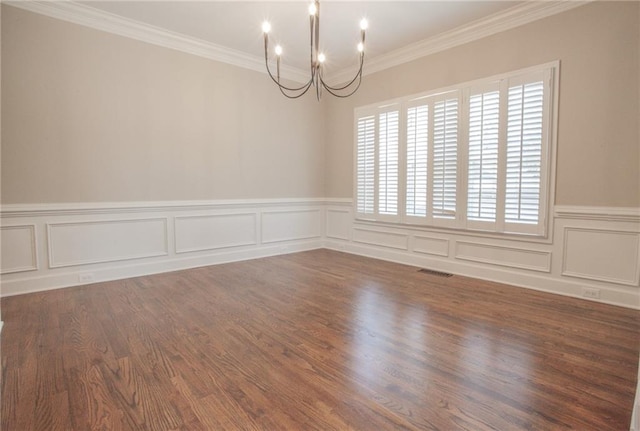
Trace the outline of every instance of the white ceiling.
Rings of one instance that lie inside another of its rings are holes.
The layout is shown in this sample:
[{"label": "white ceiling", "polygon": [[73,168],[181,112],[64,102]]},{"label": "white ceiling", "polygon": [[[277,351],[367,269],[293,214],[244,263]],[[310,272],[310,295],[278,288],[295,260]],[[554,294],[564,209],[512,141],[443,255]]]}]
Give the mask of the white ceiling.
[{"label": "white ceiling", "polygon": [[[262,58],[264,48],[261,27],[262,20],[268,19],[272,25],[271,40],[281,44],[284,50],[283,63],[305,71],[309,66],[309,22],[307,9],[309,2],[304,0],[288,1],[148,1],[87,1],[78,3],[112,14],[237,51],[256,58]],[[521,1],[338,1],[323,0],[320,5],[321,13],[321,47],[327,54],[327,73],[340,71],[355,65],[358,57],[355,49],[359,36],[359,20],[365,16],[369,22],[366,38],[366,59],[370,60],[393,52],[406,46],[470,24],[521,5]]]}]

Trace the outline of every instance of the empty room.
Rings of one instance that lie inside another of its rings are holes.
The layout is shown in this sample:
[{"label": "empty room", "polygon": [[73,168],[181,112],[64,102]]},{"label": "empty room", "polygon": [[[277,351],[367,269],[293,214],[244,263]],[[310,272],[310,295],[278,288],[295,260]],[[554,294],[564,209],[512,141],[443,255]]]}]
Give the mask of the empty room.
[{"label": "empty room", "polygon": [[239,430],[640,431],[640,1],[7,1],[0,4],[1,64],[0,253],[1,431],[168,430]]}]

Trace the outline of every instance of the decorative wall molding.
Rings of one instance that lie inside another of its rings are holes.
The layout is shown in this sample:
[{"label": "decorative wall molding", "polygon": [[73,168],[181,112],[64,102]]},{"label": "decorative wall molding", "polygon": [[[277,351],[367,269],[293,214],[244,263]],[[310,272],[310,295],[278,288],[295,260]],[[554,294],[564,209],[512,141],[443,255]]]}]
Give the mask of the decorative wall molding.
[{"label": "decorative wall molding", "polygon": [[465,241],[455,241],[455,258],[469,261],[529,270],[544,272],[551,272],[551,251],[545,251],[507,246]]},{"label": "decorative wall molding", "polygon": [[640,208],[634,207],[590,207],[568,206],[555,206],[555,218],[586,220],[598,220],[614,222],[625,222],[640,223]]},{"label": "decorative wall molding", "polygon": [[[325,228],[325,200],[319,198],[295,199],[262,199],[202,201],[16,205],[3,205],[0,214],[2,239],[14,240],[3,244],[10,248],[17,243],[31,250],[34,258],[50,263],[45,267],[21,267],[25,272],[17,272],[16,264],[3,269],[1,295],[5,296],[177,270],[262,257],[322,247]],[[19,235],[12,238],[5,235],[18,227],[26,232],[34,232],[33,241],[28,240],[29,236]],[[6,253],[16,252],[11,248]]]},{"label": "decorative wall molding", "polygon": [[326,237],[328,238],[344,240],[349,240],[350,236],[348,227],[351,216],[348,209],[327,208],[326,213],[326,223],[325,227]]},{"label": "decorative wall molding", "polygon": [[262,212],[261,241],[264,244],[297,240],[320,238],[323,236],[322,216],[321,209],[316,209],[267,210]]},{"label": "decorative wall molding", "polygon": [[[40,14],[103,31],[225,63],[266,74],[263,58],[251,55],[202,40],[132,20],[85,5],[70,1],[5,1],[6,4]],[[368,60],[364,71],[365,75],[377,72],[438,52],[476,40],[587,4],[593,0],[581,1],[566,1],[527,2],[421,41],[406,46],[402,48]],[[284,78],[303,83],[308,80],[308,72],[282,64],[281,73]],[[327,76],[328,81],[345,82],[355,73],[349,68]]]},{"label": "decorative wall molding", "polygon": [[449,257],[449,246],[450,240],[436,237],[421,235],[414,235],[413,240],[414,238],[412,250],[417,253],[426,254],[444,257]]},{"label": "decorative wall molding", "polygon": [[6,274],[31,271],[37,271],[39,267],[37,253],[37,243],[36,228],[35,224],[20,224],[18,225],[4,225],[0,227],[1,261],[0,274]]},{"label": "decorative wall molding", "polygon": [[[0,212],[3,253],[2,295],[10,295],[210,265],[324,247],[401,263],[575,297],[583,297],[585,288],[597,289],[600,302],[640,309],[640,250],[640,221],[626,216],[635,210],[619,209],[596,212],[589,207],[556,208],[552,239],[546,242],[534,241],[527,237],[477,235],[472,232],[356,221],[351,199],[310,198],[306,199],[268,199],[174,202],[152,202],[39,205],[5,205]],[[584,246],[596,242],[595,248]],[[50,262],[44,267],[37,262]]]},{"label": "decorative wall molding", "polygon": [[[9,204],[0,206],[0,218],[12,218],[42,216],[56,216],[66,215],[79,216],[99,214],[115,215],[125,213],[156,212],[191,211],[228,210],[244,208],[267,207],[287,207],[297,204],[305,205],[314,204],[321,206],[328,201],[323,198],[292,198],[290,199],[235,199],[198,201],[122,202],[74,203],[30,204]],[[345,200],[335,199],[331,201],[336,204],[344,204]]]},{"label": "decorative wall molding", "polygon": [[[395,50],[372,59],[368,59],[364,71],[364,76],[393,67],[439,52],[530,23],[589,3],[594,0],[586,1],[570,1],[526,2],[503,11],[421,41],[407,45],[401,49]],[[330,75],[328,79],[338,82],[346,81],[356,70],[352,68],[347,69]]]},{"label": "decorative wall molding", "polygon": [[57,223],[46,223],[49,263],[49,268],[58,268],[137,259],[164,256],[168,254],[168,219],[165,217],[157,218],[136,218],[105,220],[92,220]]},{"label": "decorative wall molding", "polygon": [[237,247],[254,245],[258,244],[258,214],[254,212],[244,212],[239,213],[180,216],[174,217],[175,253],[179,254],[200,251],[212,250],[231,247]]},{"label": "decorative wall molding", "polygon": [[[196,38],[119,16],[105,11],[71,1],[8,1],[3,3],[50,17],[129,38],[221,62],[266,74],[263,58],[255,56]],[[306,82],[308,73],[286,65],[281,65],[281,75],[285,78],[300,82]]]},{"label": "decorative wall molding", "polygon": [[584,279],[601,281],[637,287],[640,282],[640,232],[611,230],[576,227],[564,227],[564,233],[563,262],[562,275]]},{"label": "decorative wall molding", "polygon": [[353,227],[353,242],[383,247],[404,250],[408,250],[408,244],[409,236],[405,234],[381,230],[377,230],[360,227]]}]

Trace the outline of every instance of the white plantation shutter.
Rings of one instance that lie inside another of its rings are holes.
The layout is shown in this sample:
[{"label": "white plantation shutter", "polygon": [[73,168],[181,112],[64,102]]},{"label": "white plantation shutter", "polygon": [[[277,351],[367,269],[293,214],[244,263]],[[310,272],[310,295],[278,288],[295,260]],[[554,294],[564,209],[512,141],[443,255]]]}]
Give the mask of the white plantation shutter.
[{"label": "white plantation shutter", "polygon": [[357,152],[356,156],[357,162],[357,172],[356,176],[357,188],[357,213],[362,214],[374,214],[375,194],[374,184],[375,178],[375,116],[369,115],[357,119]]},{"label": "white plantation shutter", "polygon": [[429,105],[425,104],[424,105],[414,106],[407,109],[407,131],[406,144],[407,148],[406,163],[406,216],[426,217],[427,213],[427,175],[429,124]]},{"label": "white plantation shutter", "polygon": [[467,209],[467,220],[476,221],[495,222],[497,208],[498,174],[499,117],[500,99],[500,94],[497,83],[494,83],[494,90],[470,95],[469,99],[468,122],[468,154]]},{"label": "white plantation shutter", "polygon": [[553,148],[552,133],[557,120],[552,109],[557,102],[555,78],[558,62],[536,67],[368,107],[356,109],[355,205],[358,218],[371,220],[505,233],[512,233],[542,236],[546,234],[549,195],[553,185],[550,165]]},{"label": "white plantation shutter", "polygon": [[378,117],[379,122],[378,133],[378,213],[384,215],[398,215],[399,177],[399,110],[394,110],[380,113]]},{"label": "white plantation shutter", "polygon": [[[542,182],[546,169],[546,129],[547,125],[549,89],[547,84],[550,80],[542,73],[537,73],[530,76],[519,77],[509,81],[508,89],[506,147],[505,223],[510,231],[539,232],[543,206],[542,199],[543,195]],[[523,225],[530,225],[529,229]]]},{"label": "white plantation shutter", "polygon": [[433,151],[432,155],[433,165],[433,189],[431,202],[433,218],[455,219],[456,215],[457,167],[458,159],[457,155],[458,137],[458,111],[459,101],[457,97],[438,101],[434,105],[433,130]]}]

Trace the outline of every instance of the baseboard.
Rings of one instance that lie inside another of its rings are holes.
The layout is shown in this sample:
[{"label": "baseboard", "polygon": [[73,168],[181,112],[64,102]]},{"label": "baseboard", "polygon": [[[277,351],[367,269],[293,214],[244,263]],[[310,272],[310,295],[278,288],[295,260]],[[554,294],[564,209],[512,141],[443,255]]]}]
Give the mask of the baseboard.
[{"label": "baseboard", "polygon": [[[168,258],[156,261],[137,263],[126,262],[99,268],[86,269],[75,267],[60,273],[51,273],[30,277],[23,277],[13,280],[4,281],[2,285],[2,297],[83,285],[177,271],[206,266],[254,259],[322,248],[322,243],[319,239],[309,241],[295,241],[284,245],[280,244],[233,250],[226,250],[213,253],[193,256]],[[90,279],[85,278],[83,282],[78,280],[90,273]]]},{"label": "baseboard", "polygon": [[404,251],[391,250],[379,247],[338,241],[324,240],[324,247],[329,249],[397,263],[435,270],[478,279],[511,285],[524,288],[618,306],[640,310],[640,304],[638,304],[638,293],[612,287],[608,288],[597,284],[601,297],[597,299],[584,298],[583,289],[588,285],[582,282],[554,277],[549,274],[539,274],[534,272],[517,270],[495,266],[488,266],[465,261],[430,257]]}]

